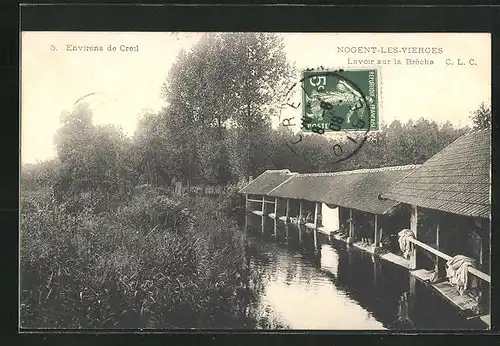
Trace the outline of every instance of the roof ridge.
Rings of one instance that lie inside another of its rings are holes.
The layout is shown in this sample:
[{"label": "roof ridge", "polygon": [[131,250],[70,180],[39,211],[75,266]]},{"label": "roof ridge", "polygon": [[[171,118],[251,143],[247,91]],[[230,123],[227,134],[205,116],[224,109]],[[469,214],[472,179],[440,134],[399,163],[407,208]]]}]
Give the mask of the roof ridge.
[{"label": "roof ridge", "polygon": [[290,176],[285,180],[269,191],[268,191],[267,195],[268,195],[273,191],[277,189],[281,186],[288,182],[289,181],[294,178],[298,175],[299,175],[298,173],[294,173],[292,172]]},{"label": "roof ridge", "polygon": [[398,171],[411,169],[415,169],[422,165],[418,164],[409,164],[411,165],[390,166],[374,168],[370,168],[354,170],[344,171],[331,172],[315,173],[309,173],[299,174],[299,176],[333,176],[350,174],[357,173],[383,172],[386,171]]},{"label": "roof ridge", "polygon": [[491,127],[486,127],[488,128],[482,128],[474,129],[474,128],[465,133],[464,136],[465,136],[477,133],[486,132],[491,132]]},{"label": "roof ridge", "polygon": [[280,170],[276,169],[274,170],[267,170],[263,173],[295,173],[293,172],[292,172],[288,169],[282,169]]}]

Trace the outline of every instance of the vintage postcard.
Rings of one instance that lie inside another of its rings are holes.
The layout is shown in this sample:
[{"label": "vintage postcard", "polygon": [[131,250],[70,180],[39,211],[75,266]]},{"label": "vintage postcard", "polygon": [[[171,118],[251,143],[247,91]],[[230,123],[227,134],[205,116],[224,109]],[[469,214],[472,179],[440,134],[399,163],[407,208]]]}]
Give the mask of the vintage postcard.
[{"label": "vintage postcard", "polygon": [[21,330],[86,329],[170,330],[174,329],[431,331],[490,330],[491,110],[491,36],[485,33],[279,33],[251,32],[24,32],[21,36],[21,135],[19,325]]}]

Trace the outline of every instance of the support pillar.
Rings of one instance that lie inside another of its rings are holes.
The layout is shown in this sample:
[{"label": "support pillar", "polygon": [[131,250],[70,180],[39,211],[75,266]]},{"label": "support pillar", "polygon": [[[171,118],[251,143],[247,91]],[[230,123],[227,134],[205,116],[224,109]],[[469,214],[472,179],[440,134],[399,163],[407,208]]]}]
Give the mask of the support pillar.
[{"label": "support pillar", "polygon": [[[417,207],[416,205],[412,205],[411,215],[410,220],[410,228],[414,235],[415,239],[418,239],[418,212]],[[418,263],[417,262],[417,246],[413,245],[412,244],[412,249],[410,257],[410,265],[409,269],[413,270],[418,268],[417,267]]]},{"label": "support pillar", "polygon": [[410,281],[409,285],[408,304],[408,317],[411,317],[413,314],[417,305],[417,290],[418,280],[415,276],[410,274],[409,277],[409,281]]},{"label": "support pillar", "polygon": [[245,210],[248,211],[249,211],[249,207],[248,194],[246,194],[246,195]]},{"label": "support pillar", "polygon": [[314,224],[314,229],[316,230],[318,226],[318,216],[319,206],[318,208],[319,203],[317,201],[315,204]]},{"label": "support pillar", "polygon": [[274,205],[275,204],[274,208],[275,220],[279,219],[278,218],[278,201],[279,201],[278,197],[275,197],[275,201]]},{"label": "support pillar", "polygon": [[261,231],[263,235],[265,232],[265,217],[263,214],[261,217]]},{"label": "support pillar", "polygon": [[378,216],[379,215],[375,214],[374,219],[374,225],[375,229],[374,236],[373,253],[374,255],[378,255],[382,253],[383,251],[382,247],[381,246],[382,230],[379,226],[378,220]]},{"label": "support pillar", "polygon": [[286,207],[285,222],[287,223],[289,222],[290,208],[290,200],[291,199],[287,198],[286,203]]},{"label": "support pillar", "polygon": [[317,230],[315,227],[313,230],[313,234],[314,248],[315,252],[319,251],[318,250],[317,234]]},{"label": "support pillar", "polygon": [[266,209],[265,204],[265,196],[262,196],[262,205],[261,212],[262,210],[261,222],[262,234],[266,233],[265,232],[265,213]]},{"label": "support pillar", "polygon": [[353,243],[354,241],[354,233],[352,215],[352,209],[349,209],[349,236],[347,240],[347,242],[349,245]]},{"label": "support pillar", "polygon": [[[440,248],[440,226],[438,222],[436,225],[436,249],[439,250]],[[439,256],[436,255],[436,270],[440,269],[438,268],[439,260]]]},{"label": "support pillar", "polygon": [[303,218],[303,200],[300,200],[299,203],[299,225],[302,220]]},{"label": "support pillar", "polygon": [[314,238],[314,248],[316,252],[318,250],[317,245],[317,236],[318,218],[319,204],[317,201],[315,204],[314,224],[313,234]]},{"label": "support pillar", "polygon": [[[445,269],[444,268],[444,263],[440,258],[440,257],[436,255],[436,261],[435,270],[437,274],[437,279],[439,279],[443,277]],[[442,240],[442,236],[439,223],[437,223],[436,226],[436,249],[440,251]]]}]

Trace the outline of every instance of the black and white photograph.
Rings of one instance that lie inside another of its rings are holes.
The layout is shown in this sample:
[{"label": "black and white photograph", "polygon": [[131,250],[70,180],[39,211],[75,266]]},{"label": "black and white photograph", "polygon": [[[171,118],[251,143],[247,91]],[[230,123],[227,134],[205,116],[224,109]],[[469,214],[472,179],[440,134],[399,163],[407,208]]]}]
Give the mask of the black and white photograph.
[{"label": "black and white photograph", "polygon": [[20,41],[20,100],[19,330],[205,330],[438,331],[491,330],[491,37],[490,33],[204,32],[22,31]]}]

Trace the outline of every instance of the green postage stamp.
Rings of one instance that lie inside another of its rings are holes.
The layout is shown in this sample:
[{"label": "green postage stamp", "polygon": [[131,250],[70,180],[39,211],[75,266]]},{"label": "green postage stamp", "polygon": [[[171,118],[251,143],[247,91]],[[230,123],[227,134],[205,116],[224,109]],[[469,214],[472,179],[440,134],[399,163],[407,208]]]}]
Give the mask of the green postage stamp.
[{"label": "green postage stamp", "polygon": [[304,71],[302,80],[303,102],[302,126],[303,131],[320,133],[338,131],[377,131],[379,127],[379,89],[378,82],[379,74],[376,69],[354,69],[352,70],[338,70]]}]

